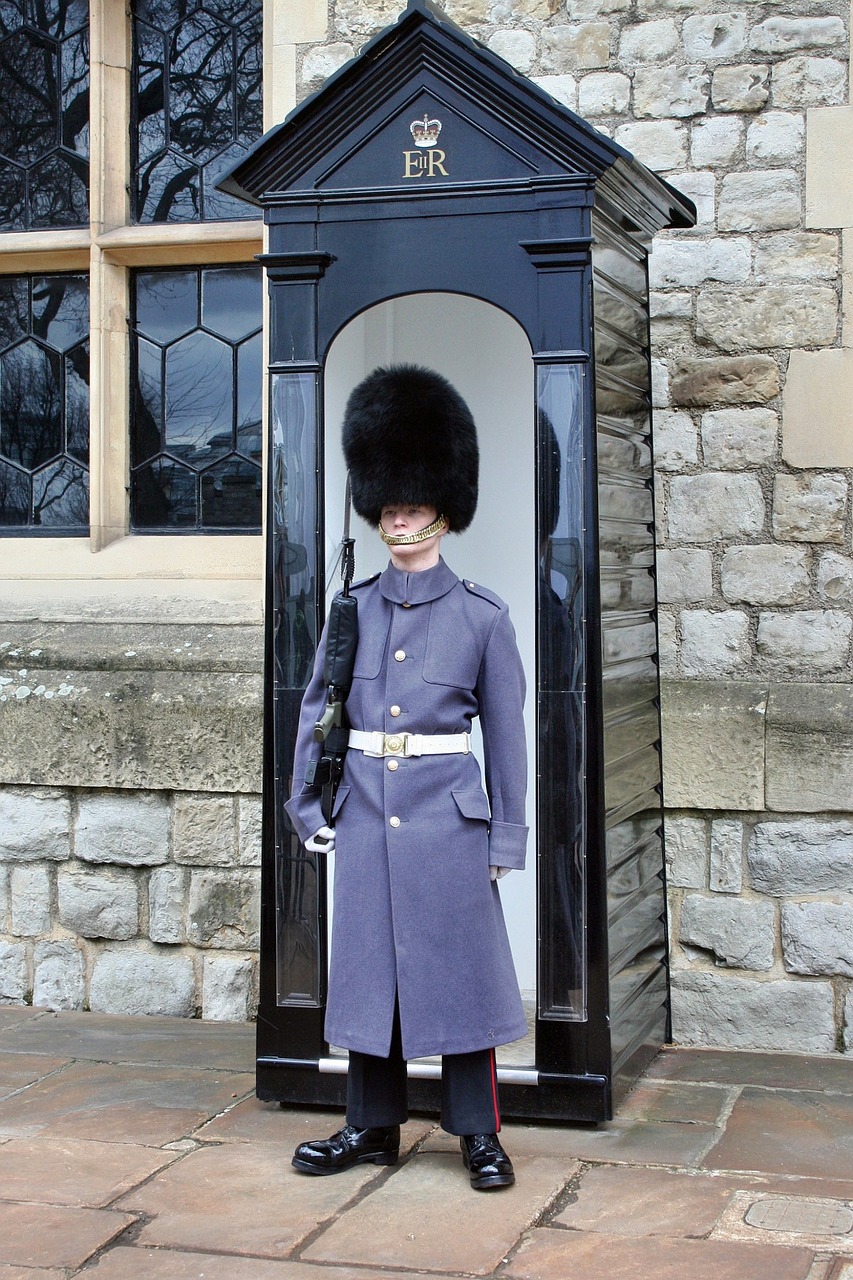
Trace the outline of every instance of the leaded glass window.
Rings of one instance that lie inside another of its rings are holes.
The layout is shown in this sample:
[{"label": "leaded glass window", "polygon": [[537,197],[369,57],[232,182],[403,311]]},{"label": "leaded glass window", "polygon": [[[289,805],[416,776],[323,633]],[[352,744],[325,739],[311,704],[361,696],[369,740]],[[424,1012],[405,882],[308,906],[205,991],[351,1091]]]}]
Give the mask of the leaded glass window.
[{"label": "leaded glass window", "polygon": [[243,219],[253,215],[244,203],[214,190],[215,176],[262,134],[262,0],[133,0],[133,63],[134,217],[137,222],[191,221],[201,219]]},{"label": "leaded glass window", "polygon": [[131,525],[139,531],[259,530],[261,521],[262,284],[260,268],[253,265],[136,272],[134,280],[133,352],[134,366],[131,412]]},{"label": "leaded glass window", "polygon": [[89,522],[89,287],[86,275],[0,276],[0,532],[88,533]]},{"label": "leaded glass window", "polygon": [[89,78],[88,11],[86,0],[0,0],[0,219],[0,230],[17,231],[88,224],[89,145]]}]

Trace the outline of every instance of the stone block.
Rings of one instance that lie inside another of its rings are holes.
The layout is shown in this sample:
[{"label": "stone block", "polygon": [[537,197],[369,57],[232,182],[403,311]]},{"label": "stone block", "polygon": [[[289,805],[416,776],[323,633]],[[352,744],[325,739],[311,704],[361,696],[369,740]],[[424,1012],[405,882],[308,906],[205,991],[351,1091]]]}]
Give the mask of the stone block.
[{"label": "stone block", "polygon": [[87,868],[72,866],[60,867],[58,878],[58,911],[60,923],[69,930],[88,938],[128,939],[137,935],[139,922],[137,881],[134,873],[122,871],[91,871]]},{"label": "stone block", "polygon": [[848,488],[846,479],[842,475],[822,474],[778,474],[774,481],[773,508],[773,532],[777,538],[789,541],[839,543],[843,541]]},{"label": "stone block", "polygon": [[664,408],[670,403],[669,380],[669,372],[667,362],[654,358],[651,362],[652,405],[656,409]]},{"label": "stone block", "polygon": [[853,610],[853,559],[831,551],[821,555],[817,572],[817,590],[820,598],[832,604]]},{"label": "stone block", "polygon": [[[849,1054],[853,1051],[853,986],[847,992],[844,1005],[844,1040],[845,1052]],[[846,1277],[843,1272],[839,1280],[853,1280],[853,1269],[852,1267]]]},{"label": "stone block", "polygon": [[84,959],[81,950],[71,941],[44,941],[36,944],[34,956],[33,1006],[54,1011],[83,1009],[85,1001]]},{"label": "stone block", "polygon": [[853,903],[813,902],[783,903],[781,915],[782,950],[785,967],[788,971],[802,974],[853,977]]},{"label": "stone block", "polygon": [[540,61],[541,71],[545,74],[558,74],[587,69],[604,68],[608,67],[610,52],[610,23],[605,20],[567,25],[547,27],[542,30]]},{"label": "stone block", "polygon": [[95,962],[90,985],[90,1006],[93,1011],[133,1016],[154,1015],[193,1017],[198,1012],[193,964],[190,958],[172,950],[152,952],[133,949],[105,950]]},{"label": "stone block", "polygon": [[783,53],[798,49],[823,48],[843,44],[845,37],[844,23],[840,17],[818,17],[806,15],[799,17],[771,17],[753,27],[749,39],[750,48],[761,53]]},{"label": "stone block", "polygon": [[682,37],[687,58],[691,62],[702,63],[735,57],[746,48],[746,19],[743,14],[724,13],[693,15],[685,19],[682,30]]},{"label": "stone block", "polygon": [[834,59],[803,56],[798,56],[776,64],[773,68],[772,79],[773,102],[775,107],[799,109],[839,104],[845,101],[848,85],[848,68],[846,62]]},{"label": "stone block", "polygon": [[[461,24],[468,26],[471,21],[492,22],[507,22],[520,18],[528,18],[538,22],[543,22],[553,16],[553,5],[550,0],[483,0],[452,0],[451,8],[445,7],[445,11]],[[460,3],[464,11],[466,5],[471,4],[473,12],[463,14],[459,9]],[[392,15],[389,22],[399,14],[399,7],[391,9]],[[474,13],[481,15],[474,19]]]},{"label": "stone block", "polygon": [[731,603],[745,602],[762,605],[798,604],[807,600],[810,588],[809,569],[806,551],[773,543],[728,548],[723,555],[721,567],[721,588],[724,598]]},{"label": "stone block", "polygon": [[683,411],[674,411],[659,409],[654,416],[654,458],[655,466],[658,471],[680,471],[698,462],[698,437],[697,430],[689,414]]},{"label": "stone block", "polygon": [[744,357],[684,358],[675,365],[671,378],[671,394],[673,404],[688,407],[704,407],[716,404],[739,405],[765,403],[778,395],[780,387],[778,365],[770,356],[753,355]]},{"label": "stone block", "polygon": [[662,611],[658,618],[658,660],[660,672],[671,676],[677,672],[677,651],[678,645],[676,625],[676,620],[672,615]]},{"label": "stone block", "polygon": [[811,281],[818,279],[835,280],[838,270],[838,238],[833,235],[805,232],[790,232],[775,234],[758,240],[755,246],[754,270],[756,279],[770,282],[781,279]]},{"label": "stone block", "polygon": [[50,872],[45,865],[12,866],[10,874],[11,930],[13,935],[33,937],[49,931],[51,926],[51,891]]},{"label": "stone block", "polygon": [[631,82],[629,77],[619,72],[592,72],[582,77],[578,83],[578,111],[586,118],[592,116],[623,115],[629,111]]},{"label": "stone block", "polygon": [[0,862],[0,933],[6,929],[6,917],[9,910],[9,881],[11,868]]},{"label": "stone block", "polygon": [[684,675],[700,677],[730,674],[744,669],[750,662],[752,655],[749,637],[749,620],[746,614],[736,611],[683,610],[680,616],[682,637],[681,664]]},{"label": "stone block", "polygon": [[663,733],[664,796],[668,808],[750,811],[763,811],[765,800],[765,712],[768,694],[765,687],[744,681],[666,679],[661,686]]},{"label": "stone block", "polygon": [[835,822],[811,818],[800,818],[795,820],[765,821],[756,824],[748,844],[747,861],[752,886],[760,892],[778,897],[803,894],[853,893],[853,823],[844,820]]},{"label": "stone block", "polygon": [[536,39],[532,33],[523,29],[511,28],[496,31],[488,40],[488,48],[523,73],[531,71],[536,55]]},{"label": "stone block", "polygon": [[312,48],[305,56],[302,63],[302,82],[315,88],[340,68],[354,56],[354,46],[347,42],[335,42]]},{"label": "stone block", "polygon": [[655,170],[671,170],[686,164],[688,153],[688,144],[686,126],[673,121],[656,120],[634,122],[618,126],[615,133],[615,140],[644,164]]},{"label": "stone block", "polygon": [[718,67],[714,70],[711,85],[711,98],[714,106],[718,111],[741,112],[759,112],[767,101],[770,93],[770,68],[766,65],[757,63],[744,65]]},{"label": "stone block", "polygon": [[677,1043],[709,1047],[781,1050],[791,1053],[832,1053],[835,1048],[834,996],[830,982],[807,982],[800,980],[766,980],[742,978],[722,972],[682,972],[672,974],[673,1036]]},{"label": "stone block", "polygon": [[161,794],[131,794],[115,792],[80,796],[75,830],[75,854],[82,861],[137,866],[154,865],[166,862],[169,855],[168,843],[169,811],[167,797]]},{"label": "stone block", "polygon": [[710,166],[714,167],[731,165],[739,158],[743,144],[744,134],[744,122],[736,117],[719,116],[703,121],[698,121],[693,124],[691,138],[691,158],[694,165],[701,167]]},{"label": "stone block", "polygon": [[189,939],[194,945],[213,948],[255,950],[259,946],[260,880],[259,874],[252,870],[220,872],[221,871],[192,871],[189,896]]},{"label": "stone block", "polygon": [[729,470],[739,470],[774,462],[777,450],[778,416],[773,410],[762,408],[746,409],[726,409],[707,412],[703,415],[701,427],[704,462],[707,467]]},{"label": "stone block", "polygon": [[711,552],[707,550],[687,548],[660,549],[657,555],[658,598],[661,603],[680,604],[694,604],[709,600],[713,593]]},{"label": "stone block", "polygon": [[234,797],[179,794],[173,800],[173,858],[178,863],[199,866],[210,865],[229,866],[237,863],[237,835]]},{"label": "stone block", "polygon": [[[724,240],[716,239],[709,240],[691,239],[669,240],[656,244],[649,263],[650,286],[656,288],[696,286],[708,280],[733,283],[747,281],[752,271],[752,255],[749,239],[730,237]],[[625,126],[638,129],[641,125]],[[621,140],[617,130],[617,142]]]},{"label": "stone block", "polygon": [[804,672],[827,673],[847,666],[853,620],[848,614],[830,610],[800,610],[789,613],[766,613],[759,616],[756,644],[759,654],[778,667],[795,674]]},{"label": "stone block", "polygon": [[744,831],[743,824],[739,819],[712,819],[709,883],[711,890],[717,893],[736,894],[741,893],[743,874],[743,851]]},{"label": "stone block", "polygon": [[531,77],[534,81],[557,101],[573,110],[577,107],[578,86],[575,77],[567,72],[563,74],[545,75]]},{"label": "stone block", "polygon": [[724,351],[733,352],[774,347],[791,348],[802,344],[804,333],[812,346],[826,346],[835,343],[838,323],[838,294],[831,286],[787,285],[766,285],[750,288],[702,292],[697,302],[696,334],[699,339],[711,342]]},{"label": "stone block", "polygon": [[262,802],[260,797],[240,796],[239,801],[239,861],[241,866],[260,866],[262,851]]},{"label": "stone block", "polygon": [[775,910],[771,902],[710,898],[690,893],[682,903],[679,939],[683,946],[711,953],[715,964],[723,967],[767,971],[773,966]]},{"label": "stone block", "polygon": [[251,1016],[253,1000],[252,996],[253,988],[254,962],[250,956],[207,955],[204,959],[202,990],[202,1016],[205,1020],[220,1021],[245,1021]]},{"label": "stone block", "polygon": [[678,32],[673,19],[667,18],[623,26],[619,42],[618,56],[621,63],[631,65],[667,61],[679,46]]},{"label": "stone block", "polygon": [[69,799],[58,795],[46,795],[5,788],[0,790],[0,859],[15,862],[49,860],[60,861],[70,857],[71,813]]},{"label": "stone block", "polygon": [[853,688],[848,684],[807,684],[781,683],[772,687],[767,710],[767,808],[781,812],[853,812]]},{"label": "stone block", "polygon": [[149,936],[154,943],[176,944],[186,941],[186,932],[184,923],[187,906],[186,895],[188,873],[182,867],[166,866],[155,869],[150,875],[148,888],[149,902]]},{"label": "stone block", "polygon": [[853,347],[810,351],[793,350],[790,355],[783,399],[782,455],[785,461],[796,467],[853,467],[853,435],[848,426],[850,396],[853,385]]},{"label": "stone block", "polygon": [[27,994],[27,958],[25,945],[21,943],[7,943],[0,941],[0,1004],[24,1004]]},{"label": "stone block", "polygon": [[652,320],[689,320],[692,315],[692,298],[691,293],[668,291],[662,292],[651,291],[650,296],[650,313]]},{"label": "stone block", "polygon": [[674,476],[671,481],[668,519],[669,535],[673,542],[712,542],[719,539],[758,534],[764,526],[765,506],[760,484],[755,476],[729,472],[716,472],[693,476]]},{"label": "stone block", "polygon": [[642,67],[637,70],[634,79],[634,113],[637,118],[685,118],[704,114],[708,108],[709,90],[709,75],[703,68],[665,66],[660,68],[654,67]]},{"label": "stone block", "polygon": [[665,846],[667,866],[667,882],[670,887],[705,889],[708,877],[708,828],[705,819],[688,816],[667,816],[665,818]]},{"label": "stone block", "polygon": [[679,238],[694,236],[700,237],[713,234],[716,229],[716,177],[714,171],[704,170],[687,170],[670,175],[670,179],[680,192],[691,200],[695,206],[697,219],[694,227],[679,232]]},{"label": "stone block", "polygon": [[746,158],[752,164],[766,164],[788,166],[800,159],[805,137],[805,123],[802,115],[788,112],[769,111],[757,117],[749,126],[746,138]]}]

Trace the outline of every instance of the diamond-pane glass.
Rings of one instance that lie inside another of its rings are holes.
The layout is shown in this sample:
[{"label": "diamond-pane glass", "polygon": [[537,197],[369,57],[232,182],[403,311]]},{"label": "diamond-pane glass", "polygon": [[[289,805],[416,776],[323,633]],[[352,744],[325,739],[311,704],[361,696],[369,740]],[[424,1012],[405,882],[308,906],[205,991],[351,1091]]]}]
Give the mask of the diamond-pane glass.
[{"label": "diamond-pane glass", "polygon": [[0,279],[0,527],[3,533],[32,533],[41,529],[71,534],[88,532],[89,511],[89,288],[86,276],[60,274],[36,276],[11,276]]},{"label": "diamond-pane glass", "polygon": [[133,0],[132,138],[133,142],[133,211],[137,223],[252,217],[245,203],[216,191],[213,184],[218,173],[252,144],[262,133],[262,0],[206,0],[189,4],[184,0]]},{"label": "diamond-pane glass", "polygon": [[89,42],[87,5],[79,0],[55,0],[28,5],[3,2],[0,11],[0,230],[15,231],[87,225],[88,219],[89,146]]},{"label": "diamond-pane glass", "polygon": [[134,276],[133,385],[131,417],[131,525],[137,531],[257,530],[260,526],[262,349],[261,344],[262,292],[259,266],[140,271]]}]

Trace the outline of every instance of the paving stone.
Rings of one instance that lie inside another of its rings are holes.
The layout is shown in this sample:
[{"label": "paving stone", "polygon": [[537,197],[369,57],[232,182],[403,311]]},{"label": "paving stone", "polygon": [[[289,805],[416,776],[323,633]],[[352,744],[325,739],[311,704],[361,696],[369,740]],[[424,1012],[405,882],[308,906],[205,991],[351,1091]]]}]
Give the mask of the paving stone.
[{"label": "paving stone", "polygon": [[[566,1160],[576,1159],[618,1164],[645,1163],[653,1165],[695,1166],[708,1145],[707,1127],[693,1123],[659,1121],[633,1118],[629,1110],[624,1116],[619,1110],[615,1120],[595,1126],[576,1126],[569,1128],[545,1127],[527,1127],[504,1124],[501,1135],[514,1162],[517,1156],[551,1156]],[[427,1151],[442,1139],[433,1134],[423,1146]]]},{"label": "paving stone", "polygon": [[746,1087],[736,1102],[721,1139],[702,1161],[703,1167],[710,1169],[744,1169],[792,1175],[833,1178],[853,1166],[853,1096],[802,1091],[771,1090]]},{"label": "paving stone", "polygon": [[584,1174],[574,1202],[555,1217],[554,1222],[581,1231],[602,1232],[617,1235],[645,1236],[704,1237],[714,1228],[736,1189],[733,1184],[713,1176],[701,1176],[650,1169],[608,1168],[595,1168]]},{"label": "paving stone", "polygon": [[0,1051],[0,1096],[22,1088],[55,1072],[68,1065],[69,1059],[65,1058],[10,1053]]},{"label": "paving stone", "polygon": [[75,1063],[23,1091],[0,1102],[0,1136],[18,1138],[42,1136],[101,1140],[107,1142],[133,1142],[155,1146],[178,1140],[255,1088],[253,1075],[230,1074],[209,1070],[185,1068],[179,1071],[159,1067],[135,1066],[132,1071],[105,1064]]},{"label": "paving stone", "polygon": [[[111,1249],[86,1274],[87,1280],[156,1280],[419,1280],[416,1273],[384,1270],[380,1273],[359,1268],[333,1268],[302,1263],[207,1253],[124,1247],[119,1245]],[[42,1272],[28,1272],[20,1280],[41,1280]],[[0,1280],[7,1280],[4,1272],[0,1268]],[[65,1280],[57,1272],[56,1280]]]},{"label": "paving stone", "polygon": [[[293,1150],[299,1143],[327,1136],[340,1128],[344,1121],[340,1112],[332,1111],[297,1110],[280,1107],[277,1103],[263,1102],[253,1097],[240,1102],[226,1113],[215,1117],[200,1128],[193,1137],[201,1141],[245,1143],[279,1143],[290,1159]],[[426,1136],[434,1127],[433,1120],[409,1120],[402,1128],[401,1149],[409,1150]]]},{"label": "paving stone", "polygon": [[769,1088],[820,1090],[853,1095],[853,1060],[838,1057],[804,1056],[792,1054],[710,1049],[693,1049],[665,1047],[650,1064],[645,1076],[652,1079],[710,1082],[726,1086],[765,1085]]},{"label": "paving stone", "polygon": [[174,1153],[165,1153],[150,1147],[125,1143],[67,1139],[38,1138],[34,1139],[13,1139],[0,1145],[0,1185],[4,1198],[33,1203],[95,1208],[104,1207],[175,1159]]},{"label": "paving stone", "polygon": [[389,1170],[372,1165],[358,1166],[339,1177],[312,1177],[298,1174],[290,1165],[290,1147],[283,1150],[281,1142],[204,1145],[119,1202],[120,1207],[149,1217],[138,1238],[141,1245],[201,1249],[209,1243],[212,1222],[216,1222],[217,1249],[226,1252],[252,1254],[262,1257],[283,1257],[379,1179],[388,1177]]},{"label": "paving stone", "polygon": [[853,1222],[853,1212],[845,1201],[823,1197],[807,1197],[759,1191],[752,1189],[737,1191],[712,1233],[712,1238],[769,1243],[779,1246],[806,1247],[817,1251],[851,1255],[853,1251],[853,1237],[850,1233]]},{"label": "paving stone", "polygon": [[48,1015],[31,1010],[0,1010],[0,1027],[5,1016],[15,1028],[4,1039],[4,1046],[20,1051],[62,1053],[74,1058],[101,1061],[198,1066],[228,1071],[253,1071],[255,1059],[255,1027],[251,1024],[227,1024],[153,1016],[137,1017],[71,1011]]},{"label": "paving stone", "polygon": [[730,1089],[708,1085],[704,1086],[677,1082],[667,1083],[650,1081],[642,1077],[619,1106],[618,1113],[621,1122],[631,1118],[655,1121],[713,1125],[717,1124],[730,1096]]},{"label": "paving stone", "polygon": [[718,1241],[701,1241],[643,1237],[632,1239],[595,1233],[543,1228],[533,1231],[501,1274],[525,1280],[564,1280],[568,1275],[574,1280],[635,1280],[639,1277],[653,1277],[657,1280],[683,1280],[685,1274],[694,1280],[806,1280],[814,1257],[812,1251]]},{"label": "paving stone", "polygon": [[492,1195],[477,1194],[470,1188],[456,1138],[453,1152],[423,1151],[357,1205],[349,1209],[304,1250],[302,1258],[331,1263],[355,1262],[375,1266],[397,1266],[482,1275],[494,1271],[523,1232],[541,1213],[574,1173],[577,1166],[549,1158],[513,1157],[517,1179],[516,1186]]},{"label": "paving stone", "polygon": [[[0,1238],[5,1261],[13,1266],[77,1269],[130,1225],[135,1220],[126,1213],[101,1210],[71,1208],[38,1204],[17,1204],[0,1202]],[[27,1272],[35,1277],[39,1272]]]},{"label": "paving stone", "polygon": [[0,1280],[65,1280],[67,1273],[63,1270],[35,1268],[8,1267],[0,1264]]}]

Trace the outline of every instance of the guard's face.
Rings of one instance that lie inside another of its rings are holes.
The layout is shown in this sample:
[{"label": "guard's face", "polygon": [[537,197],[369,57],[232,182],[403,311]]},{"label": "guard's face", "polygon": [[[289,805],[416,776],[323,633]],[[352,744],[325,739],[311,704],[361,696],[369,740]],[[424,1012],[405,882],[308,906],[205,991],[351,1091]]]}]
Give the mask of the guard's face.
[{"label": "guard's face", "polygon": [[[439,514],[435,506],[400,504],[387,504],[381,511],[380,526],[385,533],[397,537],[412,535],[426,529],[437,520]],[[417,571],[431,567],[438,562],[440,551],[440,539],[447,530],[447,525],[443,524],[438,532],[422,541],[406,545],[391,545],[390,550],[392,563],[398,568],[410,571]]]},{"label": "guard's face", "polygon": [[415,533],[427,527],[437,519],[438,513],[437,509],[431,506],[399,504],[391,504],[383,507],[381,515],[381,525],[385,532],[398,536]]}]

